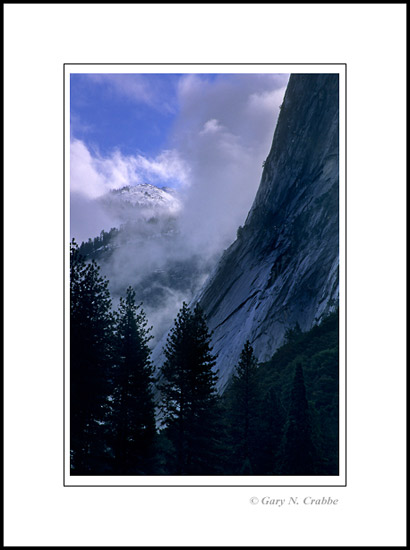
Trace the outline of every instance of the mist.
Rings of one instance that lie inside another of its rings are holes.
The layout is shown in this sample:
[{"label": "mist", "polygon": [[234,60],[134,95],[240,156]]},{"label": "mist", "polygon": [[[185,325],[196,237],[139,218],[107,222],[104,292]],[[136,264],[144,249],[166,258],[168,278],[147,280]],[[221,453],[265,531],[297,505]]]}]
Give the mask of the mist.
[{"label": "mist", "polygon": [[[153,329],[154,338],[153,345],[168,331],[183,301],[189,302],[203,285],[224,249],[235,240],[238,227],[244,223],[258,188],[262,172],[262,164],[269,152],[278,115],[289,75],[243,75],[221,75],[209,80],[206,75],[185,75],[179,81],[177,95],[179,108],[165,149],[153,158],[140,154],[126,156],[117,150],[104,157],[81,141],[73,139],[71,159],[71,234],[80,242],[96,236],[102,231],[121,226],[121,231],[113,242],[110,252],[101,262],[102,272],[108,277],[115,306],[129,284],[135,288]],[[147,183],[160,187],[166,186],[176,201],[159,201],[151,206],[118,207],[118,201],[106,200],[112,190]]]},{"label": "mist", "polygon": [[187,246],[201,249],[205,255],[219,253],[235,239],[238,226],[243,223],[254,199],[262,173],[262,164],[269,152],[279,111],[288,79],[288,75],[228,75],[204,84],[199,75],[189,75],[180,80],[180,103],[182,107],[176,124],[172,143],[180,153],[182,160],[190,165],[190,187],[185,190],[183,211],[181,223],[183,233],[187,236]]}]

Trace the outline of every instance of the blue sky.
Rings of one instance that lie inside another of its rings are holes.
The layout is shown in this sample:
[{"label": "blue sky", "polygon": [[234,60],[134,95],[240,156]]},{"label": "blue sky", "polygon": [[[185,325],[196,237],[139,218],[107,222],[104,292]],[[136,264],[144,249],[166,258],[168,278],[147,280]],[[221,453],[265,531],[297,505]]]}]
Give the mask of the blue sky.
[{"label": "blue sky", "polygon": [[[71,74],[71,134],[98,149],[101,154],[106,155],[118,148],[125,154],[133,154],[138,151],[155,156],[164,146],[171,126],[178,109],[176,91],[179,75],[95,75]],[[146,94],[145,89],[151,89],[152,98],[151,103]]]},{"label": "blue sky", "polygon": [[116,188],[143,183],[173,187],[179,190],[188,218],[186,230],[190,231],[190,223],[196,228],[202,219],[208,226],[208,238],[231,237],[243,222],[254,198],[260,180],[263,162],[269,152],[278,115],[289,76],[280,74],[72,74],[70,79],[71,187],[71,215],[72,235],[81,240],[98,234],[103,229],[110,228],[110,221],[98,216],[98,208],[95,199]]},{"label": "blue sky", "polygon": [[[71,74],[70,89],[71,117],[71,135],[83,141],[103,155],[107,155],[118,148],[125,156],[138,152],[143,153],[148,156],[157,156],[165,146],[175,118],[179,112],[178,85],[183,75],[177,74]],[[213,82],[218,75],[200,75],[204,82]]]}]

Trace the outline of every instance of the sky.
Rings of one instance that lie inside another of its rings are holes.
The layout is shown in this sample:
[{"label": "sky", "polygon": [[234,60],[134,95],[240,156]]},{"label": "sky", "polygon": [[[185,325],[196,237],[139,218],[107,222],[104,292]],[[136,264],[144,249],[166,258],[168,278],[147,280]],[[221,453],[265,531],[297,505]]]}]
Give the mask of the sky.
[{"label": "sky", "polygon": [[72,74],[70,81],[71,193],[72,199],[71,234],[80,240],[96,236],[111,223],[95,206],[94,199],[113,189],[140,183],[174,187],[185,195],[187,208],[193,209],[201,207],[204,218],[213,211],[216,216],[228,206],[235,223],[244,216],[252,201],[259,183],[262,162],[269,152],[278,111],[289,75],[256,74]]},{"label": "sky", "polygon": [[86,142],[97,149],[101,155],[109,155],[114,150],[120,150],[125,155],[132,155],[139,152],[149,156],[157,156],[166,144],[167,137],[178,109],[177,100],[177,86],[180,75],[80,74],[71,74],[71,130],[73,137]]},{"label": "sky", "polygon": [[[270,150],[277,119],[289,76],[274,74],[72,74],[70,78],[70,194],[71,235],[80,243],[120,225],[113,209],[99,199],[112,190],[143,183],[174,188],[181,206],[178,216],[178,233],[172,242],[161,237],[148,239],[138,245],[116,246],[108,262],[101,266],[110,283],[112,296],[121,295],[129,284],[136,285],[158,272],[170,272],[175,261],[182,262],[190,270],[201,258],[198,275],[192,275],[192,290],[181,292],[172,284],[157,289],[161,294],[161,307],[144,305],[149,320],[155,329],[155,339],[160,338],[175,317],[183,301],[189,302],[212,270],[223,250],[235,240],[238,227],[244,223],[257,191],[263,170],[262,165]],[[136,240],[134,235],[128,237],[128,243]]]},{"label": "sky", "polygon": [[[120,225],[117,213],[100,199],[112,190],[143,183],[174,188],[181,205],[178,220],[179,239],[172,250],[164,239],[151,240],[139,249],[137,256],[126,248],[117,249],[106,272],[113,286],[127,280],[131,284],[151,271],[167,269],[174,258],[188,262],[200,251],[205,264],[209,265],[235,240],[238,227],[244,223],[257,191],[262,173],[262,165],[270,150],[277,119],[289,76],[274,74],[71,74],[70,79],[70,193],[70,209],[71,235],[80,243]],[[183,297],[172,295],[173,312]]]}]

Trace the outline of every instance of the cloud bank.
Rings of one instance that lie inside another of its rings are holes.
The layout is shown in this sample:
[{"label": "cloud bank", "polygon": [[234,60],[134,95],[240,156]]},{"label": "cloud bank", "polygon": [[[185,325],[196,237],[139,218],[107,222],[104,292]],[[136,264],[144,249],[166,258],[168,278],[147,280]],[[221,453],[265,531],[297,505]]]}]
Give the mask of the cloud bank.
[{"label": "cloud bank", "polygon": [[[93,205],[91,200],[120,187],[146,182],[156,185],[166,185],[180,189],[184,205],[183,230],[195,238],[199,246],[208,246],[211,241],[217,246],[234,238],[236,229],[244,220],[253,200],[260,180],[262,163],[269,151],[278,114],[289,75],[235,74],[208,79],[206,75],[187,75],[180,78],[177,93],[179,108],[169,140],[169,147],[152,159],[139,154],[125,156],[117,150],[104,157],[81,141],[74,138],[71,143],[71,191],[74,196],[73,207],[77,208],[83,196],[82,211]],[[152,81],[145,80],[142,75],[92,75],[95,81],[107,84],[115,93],[131,96],[141,101],[157,103],[160,97],[156,89],[152,89]],[[72,235],[79,240],[95,236],[87,233],[89,226],[81,227],[82,216],[72,215]]]},{"label": "cloud bank", "polygon": [[209,81],[198,75],[187,75],[180,80],[178,93],[181,109],[175,124],[172,144],[179,152],[182,159],[190,168],[190,185],[185,194],[185,207],[182,222],[183,231],[190,239],[192,246],[200,248],[209,254],[219,251],[235,239],[237,229],[245,220],[259,185],[263,162],[269,152],[280,106],[288,79],[288,75],[224,75]]},{"label": "cloud bank", "polygon": [[74,138],[71,142],[70,180],[71,190],[71,236],[79,242],[92,238],[99,234],[101,230],[108,230],[114,227],[118,227],[122,220],[116,214],[115,210],[110,211],[97,200],[112,190],[148,182],[154,185],[181,188],[187,185],[189,177],[189,169],[176,150],[164,150],[155,158],[147,158],[140,154],[133,156],[122,155],[120,151],[114,151],[110,157],[103,157],[97,153],[92,153],[85,143]]},{"label": "cloud bank", "polygon": [[[156,325],[156,336],[160,337],[173,320],[183,300],[190,300],[223,250],[236,238],[237,228],[244,223],[260,182],[262,171],[262,164],[269,152],[279,111],[289,75],[234,74],[209,77],[205,75],[184,75],[179,80],[177,92],[178,109],[168,141],[167,147],[152,159],[140,153],[126,156],[117,149],[104,157],[82,141],[74,138],[71,144],[71,217],[72,235],[80,242],[118,225],[119,221],[114,212],[102,207],[100,198],[111,190],[141,183],[172,187],[177,191],[182,207],[178,219],[178,233],[171,238],[164,238],[163,227],[146,240],[131,239],[133,243],[118,248],[105,267],[106,274],[117,292],[131,284],[141,286],[148,277],[161,298],[158,305],[147,308],[150,322]],[[163,274],[175,270],[192,271],[192,284],[179,288],[173,287]],[[120,94],[131,93],[120,80],[113,80],[113,90]],[[134,91],[144,98],[148,91],[139,89]]]}]

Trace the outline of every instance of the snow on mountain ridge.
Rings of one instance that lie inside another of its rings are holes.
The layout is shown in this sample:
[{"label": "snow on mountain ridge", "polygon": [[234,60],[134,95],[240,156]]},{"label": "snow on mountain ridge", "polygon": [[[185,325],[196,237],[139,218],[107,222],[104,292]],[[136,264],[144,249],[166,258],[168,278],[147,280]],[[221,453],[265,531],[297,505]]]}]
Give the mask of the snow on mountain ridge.
[{"label": "snow on mountain ridge", "polygon": [[125,223],[139,221],[148,221],[153,218],[168,219],[178,217],[182,209],[182,204],[177,191],[166,187],[157,187],[147,183],[130,186],[125,186],[118,189],[112,190],[101,197],[97,200],[104,210],[113,220],[114,225],[119,226]]},{"label": "snow on mountain ridge", "polygon": [[160,188],[148,183],[144,183],[133,186],[125,186],[119,189],[110,191],[107,195],[104,196],[104,201],[120,200],[122,202],[128,203],[134,206],[147,207],[165,207],[176,213],[181,209],[181,203],[177,196],[176,190],[166,187],[162,187]]}]

